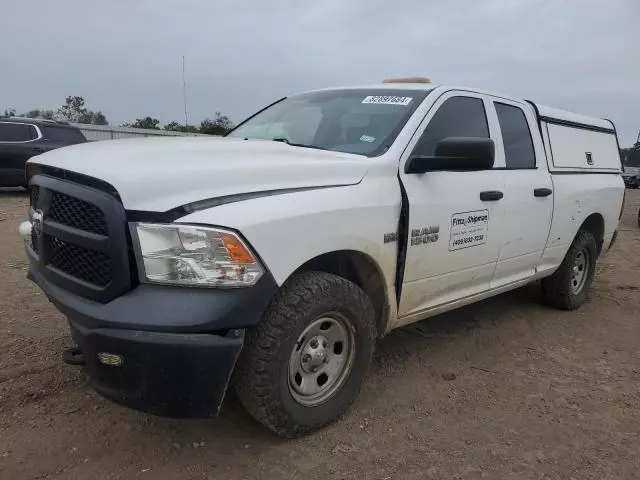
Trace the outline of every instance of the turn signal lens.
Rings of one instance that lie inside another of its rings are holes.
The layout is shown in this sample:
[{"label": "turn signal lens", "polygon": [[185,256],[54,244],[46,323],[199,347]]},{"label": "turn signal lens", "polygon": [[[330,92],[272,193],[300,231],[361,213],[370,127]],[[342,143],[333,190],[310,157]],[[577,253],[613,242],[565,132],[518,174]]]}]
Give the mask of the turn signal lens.
[{"label": "turn signal lens", "polygon": [[220,232],[219,234],[224,246],[227,250],[233,262],[239,264],[251,264],[256,262],[253,256],[236,236],[232,234]]}]

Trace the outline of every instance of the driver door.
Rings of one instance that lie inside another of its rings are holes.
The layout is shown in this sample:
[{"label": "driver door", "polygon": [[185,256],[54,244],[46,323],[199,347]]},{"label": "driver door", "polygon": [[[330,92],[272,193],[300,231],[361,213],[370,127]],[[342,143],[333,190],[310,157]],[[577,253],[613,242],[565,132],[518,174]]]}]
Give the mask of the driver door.
[{"label": "driver door", "polygon": [[499,253],[505,212],[502,197],[504,189],[503,173],[495,163],[493,169],[478,171],[430,171],[420,174],[406,174],[404,167],[411,155],[433,156],[437,142],[448,137],[475,137],[496,139],[497,128],[486,114],[488,100],[476,93],[449,91],[442,95],[432,106],[408,147],[400,163],[399,175],[408,200],[408,240],[399,308],[400,323],[410,323],[431,310],[489,290]]}]

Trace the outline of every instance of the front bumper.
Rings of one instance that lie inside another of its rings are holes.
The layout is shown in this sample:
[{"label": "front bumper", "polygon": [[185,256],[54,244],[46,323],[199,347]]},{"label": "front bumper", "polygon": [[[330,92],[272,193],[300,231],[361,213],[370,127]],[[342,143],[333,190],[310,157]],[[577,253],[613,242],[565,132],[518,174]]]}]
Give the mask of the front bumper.
[{"label": "front bumper", "polygon": [[31,262],[28,278],[37,283],[58,309],[68,317],[72,337],[81,350],[89,383],[97,392],[114,401],[135,409],[166,416],[197,418],[215,416],[221,405],[236,361],[243,345],[244,329],[256,325],[268,303],[277,290],[277,285],[268,273],[253,287],[238,289],[202,289],[143,284],[105,304],[86,299],[61,288],[47,279],[38,262]]},{"label": "front bumper", "polygon": [[[164,416],[200,418],[218,415],[234,365],[242,347],[244,330],[232,330],[226,335],[198,334],[177,334],[101,328],[87,329],[70,319],[69,323],[73,339],[81,350],[85,361],[85,368],[90,385],[100,394],[120,404],[139,410]],[[101,363],[105,355],[122,360],[120,366]]]}]

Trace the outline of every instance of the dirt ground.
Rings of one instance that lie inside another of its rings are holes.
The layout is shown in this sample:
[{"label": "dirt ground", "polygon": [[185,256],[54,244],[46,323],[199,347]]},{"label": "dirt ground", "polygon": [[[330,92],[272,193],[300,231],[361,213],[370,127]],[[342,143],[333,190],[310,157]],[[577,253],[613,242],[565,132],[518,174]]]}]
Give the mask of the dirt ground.
[{"label": "dirt ground", "polygon": [[233,397],[227,399],[221,418],[202,421],[178,421],[138,413],[105,401],[87,387],[80,371],[61,362],[61,352],[69,343],[65,321],[34,284],[26,280],[26,263],[16,228],[26,213],[29,198],[22,191],[2,190],[0,198],[0,479],[214,479],[327,478],[393,479],[434,478],[477,479],[486,478],[617,479],[640,478],[640,232],[636,218],[640,202],[640,190],[629,191],[618,244],[600,262],[590,301],[578,312],[560,312],[541,305],[539,287],[533,285],[393,333],[381,342],[375,364],[356,403],[340,422],[308,438],[283,442],[250,419]]}]

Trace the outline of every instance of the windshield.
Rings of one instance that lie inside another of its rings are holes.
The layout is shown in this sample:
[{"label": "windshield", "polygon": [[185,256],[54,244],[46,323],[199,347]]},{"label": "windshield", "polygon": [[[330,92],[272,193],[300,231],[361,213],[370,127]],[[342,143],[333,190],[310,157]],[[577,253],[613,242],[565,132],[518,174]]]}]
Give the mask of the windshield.
[{"label": "windshield", "polygon": [[268,107],[242,123],[227,136],[231,137],[280,141],[293,145],[372,156],[382,153],[391,145],[406,122],[430,90],[384,89],[346,89],[307,93],[286,98]]}]

